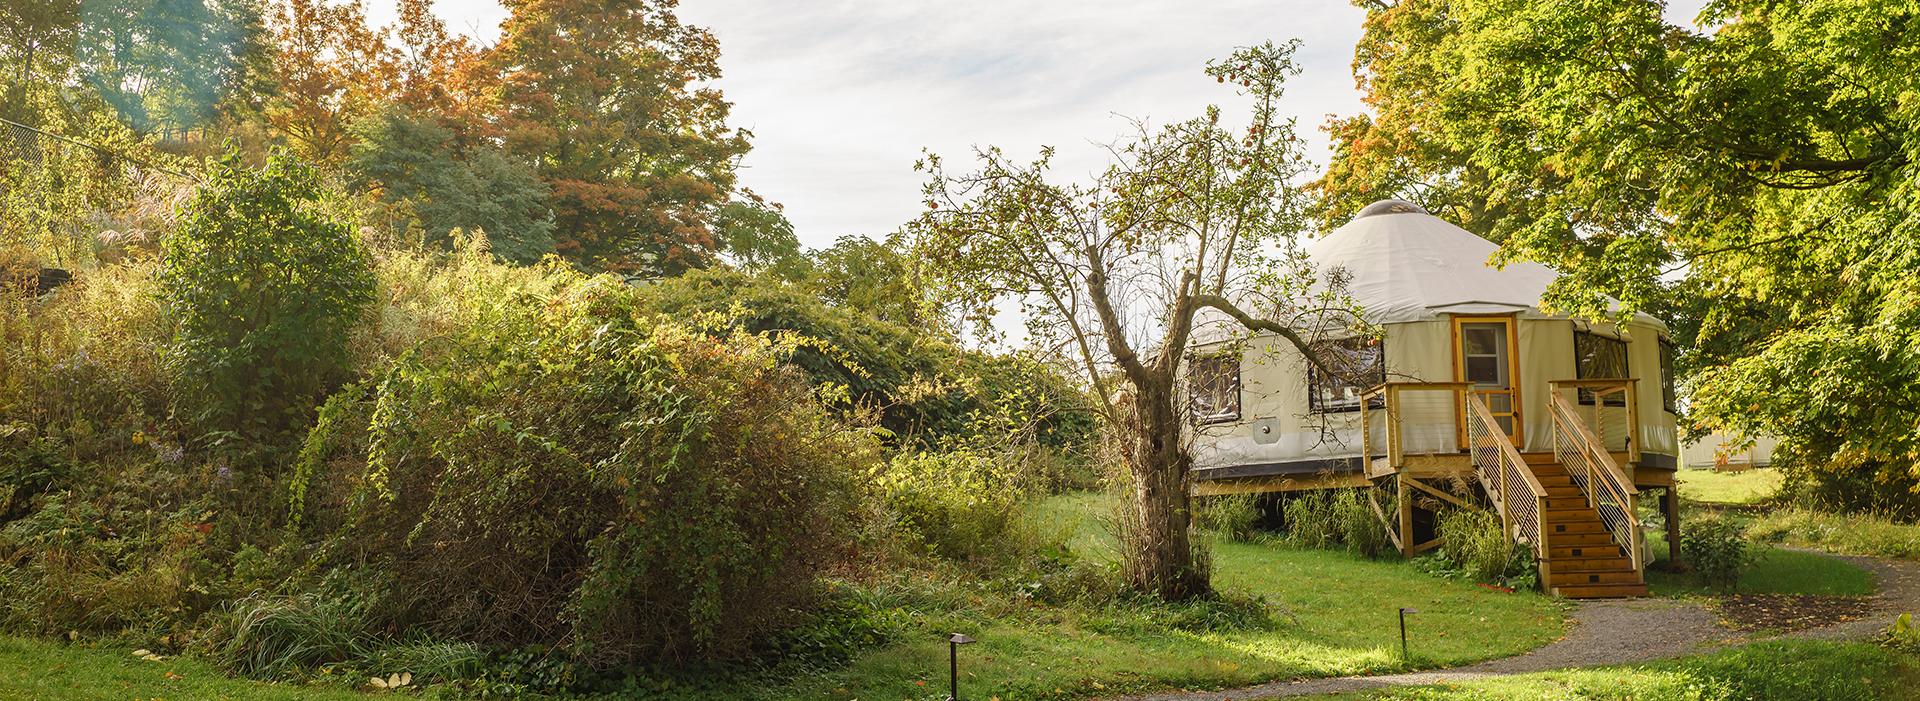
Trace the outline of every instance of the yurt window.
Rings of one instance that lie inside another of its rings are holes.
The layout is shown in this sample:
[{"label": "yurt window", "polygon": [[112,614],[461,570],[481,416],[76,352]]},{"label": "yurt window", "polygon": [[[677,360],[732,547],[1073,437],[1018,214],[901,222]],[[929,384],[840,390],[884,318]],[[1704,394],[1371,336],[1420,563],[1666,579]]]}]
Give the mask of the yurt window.
[{"label": "yurt window", "polygon": [[[1630,377],[1627,361],[1627,345],[1624,341],[1595,333],[1576,329],[1574,336],[1576,375],[1577,379],[1613,379]],[[1611,393],[1606,398],[1606,406],[1625,406],[1625,393]],[[1583,405],[1594,405],[1594,394],[1589,390],[1582,388],[1579,392],[1579,403]]]},{"label": "yurt window", "polygon": [[[1360,397],[1365,390],[1385,382],[1383,345],[1378,339],[1364,338],[1350,338],[1316,342],[1310,345],[1317,357],[1334,372],[1329,373],[1310,363],[1308,367],[1309,383],[1309,408],[1312,413],[1325,413],[1359,411]],[[1372,408],[1382,407],[1381,399],[1376,397],[1373,401]]]},{"label": "yurt window", "polygon": [[1203,424],[1238,420],[1240,413],[1240,355],[1234,353],[1190,357],[1188,364],[1188,379],[1191,409],[1196,423]]},{"label": "yurt window", "polygon": [[1677,414],[1677,396],[1674,369],[1676,350],[1674,344],[1667,338],[1659,338],[1661,376],[1663,399],[1663,404],[1666,411]]}]

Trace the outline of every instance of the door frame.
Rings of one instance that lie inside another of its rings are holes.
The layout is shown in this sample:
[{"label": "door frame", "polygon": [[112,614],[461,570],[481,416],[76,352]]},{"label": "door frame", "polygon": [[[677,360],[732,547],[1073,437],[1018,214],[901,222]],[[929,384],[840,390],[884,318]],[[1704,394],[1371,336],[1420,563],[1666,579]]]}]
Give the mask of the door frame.
[{"label": "door frame", "polygon": [[[1510,438],[1524,445],[1523,405],[1522,401],[1518,335],[1518,313],[1505,314],[1450,315],[1450,340],[1454,382],[1469,382],[1464,377],[1464,363],[1461,330],[1462,323],[1505,323],[1507,328],[1508,372],[1513,408],[1514,431]],[[1460,420],[1456,422],[1460,445],[1469,445],[1466,436],[1465,410],[1464,405],[1456,409],[1462,414]]]}]

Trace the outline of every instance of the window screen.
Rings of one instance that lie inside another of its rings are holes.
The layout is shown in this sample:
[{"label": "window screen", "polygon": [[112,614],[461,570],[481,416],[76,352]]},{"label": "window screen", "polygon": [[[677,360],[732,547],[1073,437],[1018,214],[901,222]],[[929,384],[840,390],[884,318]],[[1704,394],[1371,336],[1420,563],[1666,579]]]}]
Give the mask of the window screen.
[{"label": "window screen", "polygon": [[[1377,339],[1363,338],[1351,338],[1317,342],[1310,345],[1316,356],[1334,372],[1328,373],[1309,363],[1309,410],[1314,413],[1324,413],[1358,411],[1360,407],[1360,395],[1366,390],[1385,382],[1384,344]],[[1370,400],[1369,408],[1380,408],[1384,406],[1383,399],[1376,397]]]},{"label": "window screen", "polygon": [[1188,364],[1188,380],[1191,409],[1194,421],[1200,424],[1215,423],[1238,420],[1240,413],[1240,357],[1237,353],[1190,357]]},{"label": "window screen", "polygon": [[[1581,379],[1610,379],[1630,377],[1627,360],[1627,345],[1624,341],[1583,331],[1575,330],[1574,341],[1576,360],[1576,378]],[[1625,406],[1625,393],[1616,392],[1606,396],[1606,406]],[[1582,388],[1579,392],[1579,404],[1591,405],[1595,402],[1593,392]]]}]

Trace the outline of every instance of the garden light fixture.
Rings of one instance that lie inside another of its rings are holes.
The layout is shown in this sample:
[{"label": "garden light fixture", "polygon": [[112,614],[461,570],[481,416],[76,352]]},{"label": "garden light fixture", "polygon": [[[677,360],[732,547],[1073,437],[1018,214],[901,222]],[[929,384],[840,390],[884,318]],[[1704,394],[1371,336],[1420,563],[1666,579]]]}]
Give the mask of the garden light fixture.
[{"label": "garden light fixture", "polygon": [[949,637],[950,649],[950,694],[947,701],[958,701],[957,688],[957,649],[959,645],[973,643],[974,639],[962,633],[954,633]]}]

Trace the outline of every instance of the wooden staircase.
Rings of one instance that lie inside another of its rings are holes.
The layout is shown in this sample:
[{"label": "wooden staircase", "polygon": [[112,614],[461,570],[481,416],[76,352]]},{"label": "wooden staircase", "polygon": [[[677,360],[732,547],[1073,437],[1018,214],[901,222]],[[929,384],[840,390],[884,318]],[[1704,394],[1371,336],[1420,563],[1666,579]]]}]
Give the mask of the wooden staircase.
[{"label": "wooden staircase", "polygon": [[1560,463],[1528,461],[1528,466],[1546,492],[1544,519],[1548,546],[1549,574],[1548,590],[1565,598],[1576,599],[1643,597],[1648,595],[1648,588],[1627,552],[1615,542],[1599,515]]}]

